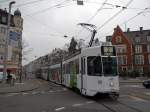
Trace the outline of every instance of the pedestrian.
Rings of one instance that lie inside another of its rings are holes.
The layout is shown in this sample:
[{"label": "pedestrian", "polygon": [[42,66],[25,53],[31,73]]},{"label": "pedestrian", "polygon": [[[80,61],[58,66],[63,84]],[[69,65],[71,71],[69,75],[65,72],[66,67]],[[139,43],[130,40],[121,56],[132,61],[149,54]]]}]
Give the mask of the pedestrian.
[{"label": "pedestrian", "polygon": [[11,80],[13,86],[14,86],[16,78],[15,74],[11,74],[12,78],[12,82]]},{"label": "pedestrian", "polygon": [[7,71],[7,83],[10,84],[11,84],[12,77],[10,73],[12,71],[8,70]]}]

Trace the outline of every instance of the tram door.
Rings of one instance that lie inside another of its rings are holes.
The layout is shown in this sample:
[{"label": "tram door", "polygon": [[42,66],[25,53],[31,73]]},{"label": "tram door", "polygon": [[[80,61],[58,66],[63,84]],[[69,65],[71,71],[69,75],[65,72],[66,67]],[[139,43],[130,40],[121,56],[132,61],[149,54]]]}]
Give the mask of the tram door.
[{"label": "tram door", "polygon": [[86,57],[82,57],[81,60],[81,92],[84,94],[86,94],[87,82],[87,81],[86,77],[87,79],[86,74]]}]

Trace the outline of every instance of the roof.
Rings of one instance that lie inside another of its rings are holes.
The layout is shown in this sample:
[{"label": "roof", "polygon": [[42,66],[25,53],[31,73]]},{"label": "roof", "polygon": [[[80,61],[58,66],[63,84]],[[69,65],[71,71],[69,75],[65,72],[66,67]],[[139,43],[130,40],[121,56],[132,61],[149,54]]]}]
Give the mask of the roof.
[{"label": "roof", "polygon": [[[150,36],[150,29],[148,30],[143,30],[142,26],[141,28],[140,26],[140,30],[134,31],[129,31],[129,28],[127,32],[123,32],[126,37],[130,40],[131,43],[132,41],[132,44],[150,44],[149,40],[148,42],[147,40],[147,36]],[[111,41],[112,36],[106,36],[106,41]],[[137,42],[136,41],[137,38],[140,39],[139,43]]]}]

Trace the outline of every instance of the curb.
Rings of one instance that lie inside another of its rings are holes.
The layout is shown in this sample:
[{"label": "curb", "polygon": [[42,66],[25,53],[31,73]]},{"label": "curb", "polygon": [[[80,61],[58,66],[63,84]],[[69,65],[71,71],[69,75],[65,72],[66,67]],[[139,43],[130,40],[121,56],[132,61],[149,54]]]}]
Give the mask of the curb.
[{"label": "curb", "polygon": [[[0,95],[4,94],[13,93],[18,93],[25,92],[32,91],[39,88],[40,86],[40,84],[37,85],[37,86],[29,89],[17,91],[12,91],[4,92],[0,92]],[[38,82],[39,84],[39,81]]]},{"label": "curb", "polygon": [[121,81],[120,83],[143,83],[143,81],[139,81],[133,82],[128,82],[124,81],[124,82]]},{"label": "curb", "polygon": [[34,88],[26,90],[16,91],[14,91],[10,92],[12,91],[8,92],[0,92],[0,95],[4,94],[13,93],[18,93],[31,91],[39,88],[40,87],[35,87],[37,88]]}]

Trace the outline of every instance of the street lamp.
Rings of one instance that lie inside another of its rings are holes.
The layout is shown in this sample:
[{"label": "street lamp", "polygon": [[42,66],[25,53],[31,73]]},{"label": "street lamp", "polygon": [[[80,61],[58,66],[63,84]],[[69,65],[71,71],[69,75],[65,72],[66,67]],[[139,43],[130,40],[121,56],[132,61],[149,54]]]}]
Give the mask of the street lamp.
[{"label": "street lamp", "polygon": [[7,70],[7,65],[8,51],[8,41],[10,32],[10,28],[11,14],[11,9],[12,5],[16,3],[17,2],[13,1],[9,3],[9,10],[7,22],[7,33],[5,43],[5,47],[4,60],[4,66],[3,75],[4,73],[3,81],[5,81],[6,74]]}]

